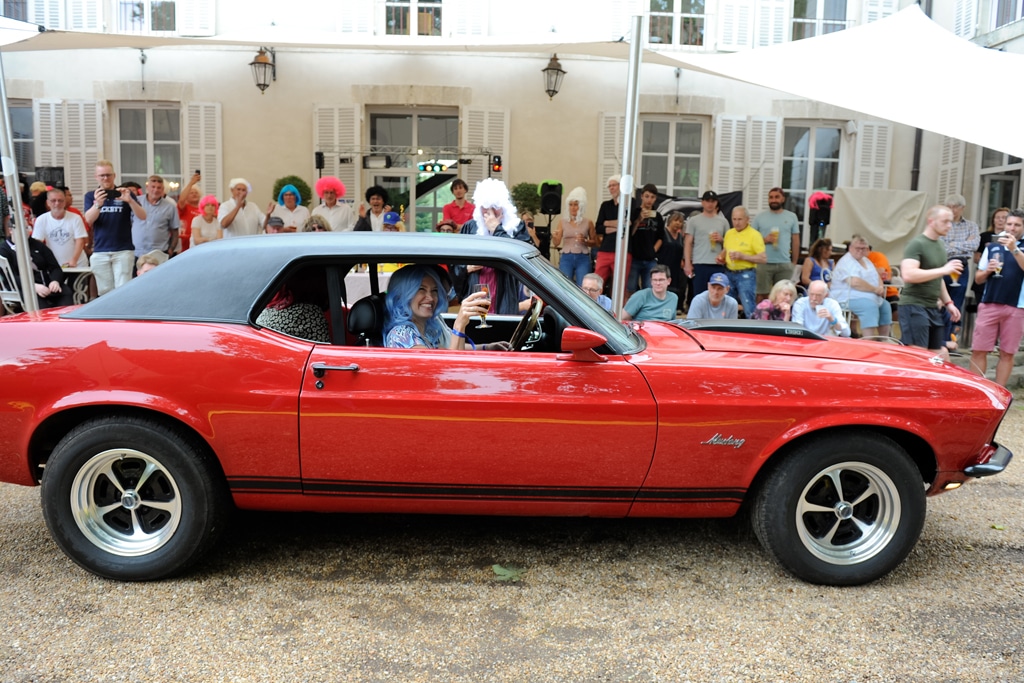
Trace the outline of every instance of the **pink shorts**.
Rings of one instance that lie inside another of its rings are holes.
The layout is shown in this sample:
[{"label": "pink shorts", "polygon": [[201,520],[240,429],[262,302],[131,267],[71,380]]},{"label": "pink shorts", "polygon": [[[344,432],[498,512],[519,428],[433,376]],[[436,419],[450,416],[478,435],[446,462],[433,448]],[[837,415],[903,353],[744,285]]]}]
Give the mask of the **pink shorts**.
[{"label": "pink shorts", "polygon": [[1024,336],[1024,309],[1002,304],[989,304],[979,304],[971,345],[972,351],[991,351],[995,349],[995,344],[997,339],[1001,351],[1016,353]]}]

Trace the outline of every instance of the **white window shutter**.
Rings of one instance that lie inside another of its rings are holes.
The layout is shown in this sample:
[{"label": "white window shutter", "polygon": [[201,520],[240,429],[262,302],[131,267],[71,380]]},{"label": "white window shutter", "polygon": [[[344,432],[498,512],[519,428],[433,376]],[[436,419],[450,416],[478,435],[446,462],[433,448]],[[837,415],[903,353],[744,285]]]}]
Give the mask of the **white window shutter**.
[{"label": "white window shutter", "polygon": [[710,189],[720,193],[744,190],[748,120],[743,116],[720,115],[716,117],[715,128],[714,160],[715,166],[713,174],[714,181]]},{"label": "white window shutter", "polygon": [[215,36],[216,3],[208,0],[176,0],[176,12],[177,34],[183,36]]},{"label": "white window shutter", "polygon": [[868,121],[861,123],[858,131],[854,164],[853,186],[857,188],[874,189],[889,189],[889,175],[893,130],[892,123]]},{"label": "white window shutter", "polygon": [[66,134],[65,182],[75,196],[81,196],[91,187],[94,179],[94,170],[96,162],[102,157],[103,143],[103,102],[93,100],[73,101],[64,102],[65,114]]},{"label": "white window shutter", "polygon": [[718,20],[719,32],[717,49],[723,51],[736,51],[746,49],[752,46],[754,24],[754,5],[753,0],[723,0],[719,6],[720,16]]},{"label": "white window shutter", "polygon": [[37,166],[64,166],[64,152],[66,145],[63,101],[58,99],[38,99],[33,101],[33,107],[35,139],[35,162]]},{"label": "white window shutter", "polygon": [[[475,190],[476,183],[487,177],[493,177],[504,181],[509,175],[509,160],[506,154],[509,144],[509,127],[510,117],[508,108],[485,108],[467,107],[462,110],[461,125],[461,148],[470,154],[474,162],[465,169],[461,170],[460,175],[467,183],[470,189],[470,196]],[[488,155],[501,155],[503,160],[503,171],[498,173],[490,172],[490,158],[483,153],[485,149]]]},{"label": "white window shutter", "polygon": [[204,194],[212,194],[219,197],[227,197],[226,181],[223,174],[222,131],[222,119],[221,104],[217,102],[190,102],[184,105],[185,118],[183,146],[185,150],[186,165],[182,174],[183,178],[189,178],[195,170],[199,170],[202,176],[201,187]]},{"label": "white window shutter", "polygon": [[66,0],[67,17],[66,21],[68,30],[85,31],[101,31],[103,27],[103,8],[100,0]]},{"label": "white window shutter", "polygon": [[28,22],[42,25],[51,30],[60,30],[64,29],[64,15],[63,17],[64,3],[62,0],[29,0],[28,11]]},{"label": "white window shutter", "polygon": [[965,142],[944,135],[942,142],[938,179],[936,203],[943,203],[950,194],[960,194],[962,190],[963,161]]},{"label": "white window shutter", "polygon": [[461,36],[474,36],[481,37],[489,34],[489,3],[478,0],[445,0],[442,11],[442,19],[448,35]]},{"label": "white window shutter", "polygon": [[758,0],[757,17],[757,26],[755,36],[756,47],[763,47],[782,43],[787,40],[787,3],[783,0]]},{"label": "white window shutter", "polygon": [[887,17],[898,11],[898,0],[864,0],[862,24],[870,23]]},{"label": "white window shutter", "polygon": [[747,122],[747,137],[744,182],[744,204],[752,214],[767,209],[767,196],[770,189],[779,185],[781,174],[781,165],[783,134],[783,122],[781,118],[771,117],[754,117],[749,118]]},{"label": "white window shutter", "polygon": [[[333,175],[343,182],[346,188],[345,200],[357,207],[362,200],[361,180],[360,129],[360,113],[358,107],[316,106],[314,110],[314,152],[324,152],[324,164],[323,175]],[[343,157],[350,159],[350,163],[343,164],[338,160]]]},{"label": "white window shutter", "polygon": [[374,28],[378,2],[374,0],[343,0],[338,5],[338,31],[345,34],[368,35],[374,35]]},{"label": "white window shutter", "polygon": [[977,17],[977,0],[956,0],[954,12],[954,34],[963,38],[970,39],[974,37],[976,31]]},{"label": "white window shutter", "polygon": [[625,127],[625,114],[602,112],[599,115],[598,164],[598,172],[597,187],[601,188],[602,197],[607,180],[610,176],[620,174],[622,169],[622,155],[624,143]]}]

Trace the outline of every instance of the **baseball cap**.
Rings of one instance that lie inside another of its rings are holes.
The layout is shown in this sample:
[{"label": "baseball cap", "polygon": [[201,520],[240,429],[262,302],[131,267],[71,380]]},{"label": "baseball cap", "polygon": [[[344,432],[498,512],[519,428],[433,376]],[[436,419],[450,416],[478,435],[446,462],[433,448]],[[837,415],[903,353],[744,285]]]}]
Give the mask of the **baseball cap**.
[{"label": "baseball cap", "polygon": [[708,190],[701,197],[702,201],[719,201],[719,196],[714,191]]},{"label": "baseball cap", "polygon": [[713,273],[709,280],[709,285],[720,285],[726,287],[730,287],[730,282],[727,276],[721,273]]},{"label": "baseball cap", "polygon": [[398,213],[393,211],[384,213],[383,222],[384,224],[388,224],[395,225],[399,222],[400,218]]},{"label": "baseball cap", "polygon": [[277,216],[271,216],[267,221],[267,225],[277,227],[284,227],[284,223],[283,219]]}]

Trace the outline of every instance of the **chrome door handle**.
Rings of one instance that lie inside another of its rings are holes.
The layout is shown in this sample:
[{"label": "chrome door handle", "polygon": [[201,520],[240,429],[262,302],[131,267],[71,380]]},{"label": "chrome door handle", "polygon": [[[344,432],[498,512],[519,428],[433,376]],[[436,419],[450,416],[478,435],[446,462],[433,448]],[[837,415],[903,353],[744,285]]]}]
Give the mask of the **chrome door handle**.
[{"label": "chrome door handle", "polygon": [[331,366],[318,363],[312,365],[312,369],[313,373],[316,378],[321,378],[325,375],[327,371],[342,371],[355,372],[360,369],[358,365],[354,363],[346,366]]}]

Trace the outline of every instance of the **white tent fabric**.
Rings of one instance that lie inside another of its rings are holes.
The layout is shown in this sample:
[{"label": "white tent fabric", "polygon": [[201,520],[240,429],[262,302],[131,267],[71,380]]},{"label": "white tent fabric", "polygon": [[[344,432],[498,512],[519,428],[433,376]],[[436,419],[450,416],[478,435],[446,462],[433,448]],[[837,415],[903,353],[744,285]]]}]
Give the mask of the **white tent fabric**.
[{"label": "white tent fabric", "polygon": [[840,187],[836,190],[828,233],[834,244],[838,244],[850,239],[855,234],[859,234],[867,239],[874,249],[885,254],[891,263],[899,265],[906,243],[923,230],[925,213],[927,209],[927,193],[903,190],[856,189]]},{"label": "white tent fabric", "polygon": [[882,20],[819,37],[729,54],[703,54],[675,53],[669,55],[679,66],[754,84],[853,110],[878,118],[913,126],[1024,158],[1024,127],[1019,110],[995,95],[1010,92],[1024,69],[1024,55],[983,48],[956,36],[934,23],[914,4]]}]

